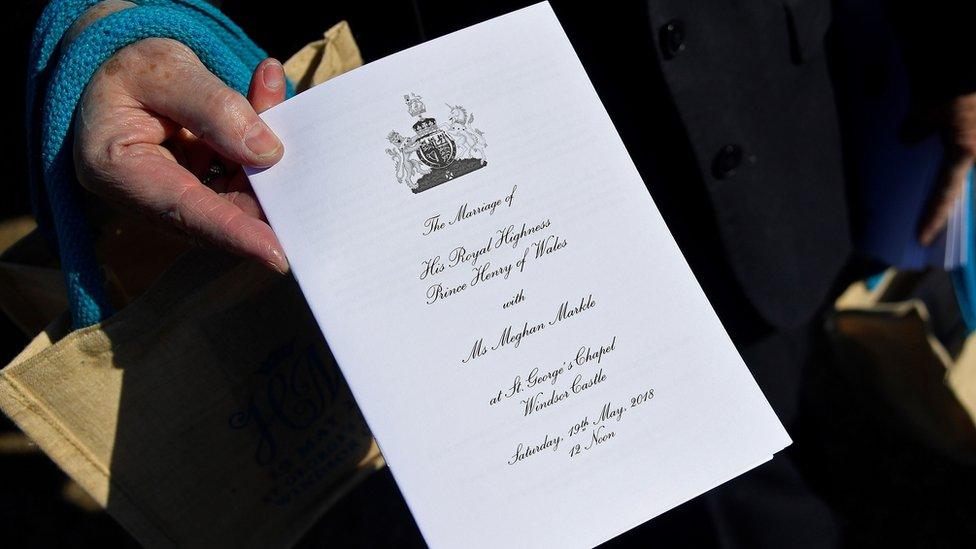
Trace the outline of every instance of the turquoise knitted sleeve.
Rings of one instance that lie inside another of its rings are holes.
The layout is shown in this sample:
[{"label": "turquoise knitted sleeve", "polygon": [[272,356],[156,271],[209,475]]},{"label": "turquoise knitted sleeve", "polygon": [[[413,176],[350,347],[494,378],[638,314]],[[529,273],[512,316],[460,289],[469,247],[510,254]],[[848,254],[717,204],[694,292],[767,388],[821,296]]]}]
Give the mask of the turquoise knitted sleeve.
[{"label": "turquoise knitted sleeve", "polygon": [[[104,276],[94,255],[94,235],[83,208],[83,191],[76,182],[71,151],[70,130],[75,110],[85,87],[99,66],[121,48],[142,39],[156,37],[175,39],[190,47],[210,70],[228,85],[241,93],[246,93],[253,70],[267,55],[248,38],[242,30],[212,6],[200,0],[148,0],[137,2],[137,7],[113,13],[92,24],[57,56],[61,38],[76,19],[98,1],[86,0],[52,1],[38,21],[32,45],[27,90],[28,130],[33,208],[41,229],[57,246],[66,285],[73,323],[77,329],[102,321],[113,312],[106,295]],[[294,91],[288,83],[288,96]]]}]

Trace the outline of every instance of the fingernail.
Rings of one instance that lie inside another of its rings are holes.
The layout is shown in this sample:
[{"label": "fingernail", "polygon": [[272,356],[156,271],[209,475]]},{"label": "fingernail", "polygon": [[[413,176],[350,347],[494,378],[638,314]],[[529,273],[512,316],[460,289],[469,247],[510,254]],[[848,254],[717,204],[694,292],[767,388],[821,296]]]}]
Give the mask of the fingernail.
[{"label": "fingernail", "polygon": [[264,161],[270,161],[277,157],[282,145],[270,129],[264,122],[259,121],[253,125],[247,131],[244,137],[244,144],[255,156],[259,166],[271,165],[269,163],[265,164]]},{"label": "fingernail", "polygon": [[277,60],[272,59],[272,60],[265,64],[262,73],[263,84],[270,90],[277,90],[283,86],[285,77],[283,67]]},{"label": "fingernail", "polygon": [[281,250],[273,246],[270,250],[271,255],[274,257],[274,260],[268,262],[269,266],[274,270],[280,274],[285,275],[289,272],[290,267],[288,262]]}]

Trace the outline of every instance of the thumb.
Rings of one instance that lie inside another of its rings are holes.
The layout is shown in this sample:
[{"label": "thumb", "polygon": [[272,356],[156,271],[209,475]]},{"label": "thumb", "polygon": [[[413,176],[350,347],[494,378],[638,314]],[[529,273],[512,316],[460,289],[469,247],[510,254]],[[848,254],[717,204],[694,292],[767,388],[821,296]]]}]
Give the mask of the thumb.
[{"label": "thumb", "polygon": [[286,93],[286,87],[284,69],[280,62],[272,58],[268,58],[261,62],[254,71],[247,97],[256,112],[260,113],[284,101]]},{"label": "thumb", "polygon": [[273,132],[259,117],[247,99],[226,85],[207,69],[190,49],[176,41],[160,39],[165,49],[149,66],[148,71],[161,73],[140,78],[134,96],[150,109],[172,120],[190,131],[205,142],[223,157],[242,165],[256,167],[267,167],[277,162],[283,154],[283,146]]}]

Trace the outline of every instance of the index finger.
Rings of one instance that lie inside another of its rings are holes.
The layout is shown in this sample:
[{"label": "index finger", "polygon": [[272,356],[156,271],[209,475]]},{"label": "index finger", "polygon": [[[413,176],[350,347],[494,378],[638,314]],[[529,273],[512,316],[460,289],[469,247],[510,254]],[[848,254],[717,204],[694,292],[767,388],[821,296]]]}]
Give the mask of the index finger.
[{"label": "index finger", "polygon": [[286,273],[289,267],[279,242],[268,224],[246,213],[238,206],[204,185],[191,173],[171,159],[151,151],[140,150],[120,160],[119,171],[128,174],[124,185],[113,185],[116,198],[135,205],[149,215],[159,218],[189,235],[230,252],[259,261],[281,273]]}]

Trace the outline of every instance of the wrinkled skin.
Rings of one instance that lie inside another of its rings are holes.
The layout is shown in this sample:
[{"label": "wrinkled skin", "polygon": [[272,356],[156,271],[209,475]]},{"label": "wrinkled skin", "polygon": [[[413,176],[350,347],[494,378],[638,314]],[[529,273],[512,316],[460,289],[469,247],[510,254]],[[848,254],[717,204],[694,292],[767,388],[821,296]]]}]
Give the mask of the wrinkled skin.
[{"label": "wrinkled skin", "polygon": [[[209,71],[189,48],[170,39],[148,38],[121,49],[99,69],[87,87],[76,112],[73,154],[77,178],[83,187],[116,206],[166,228],[175,228],[198,244],[216,247],[258,261],[283,274],[289,267],[275,235],[267,222],[240,166],[266,167],[278,162],[284,153],[282,144],[257,114],[285,100],[285,79],[281,63],[268,58],[254,70],[247,99],[230,88]],[[88,24],[111,11],[131,6],[115,0],[97,5],[69,31],[68,41]]]}]

